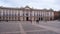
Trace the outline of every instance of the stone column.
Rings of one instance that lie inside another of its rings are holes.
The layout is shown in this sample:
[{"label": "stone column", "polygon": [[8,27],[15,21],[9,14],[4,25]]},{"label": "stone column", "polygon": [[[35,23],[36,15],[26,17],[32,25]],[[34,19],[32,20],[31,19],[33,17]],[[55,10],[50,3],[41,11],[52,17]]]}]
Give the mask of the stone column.
[{"label": "stone column", "polygon": [[52,12],[52,20],[54,20],[54,12]]},{"label": "stone column", "polygon": [[50,20],[50,11],[49,13],[49,22]]},{"label": "stone column", "polygon": [[45,16],[44,20],[46,21],[46,10],[44,13],[44,18]]},{"label": "stone column", "polygon": [[44,11],[42,12],[43,14],[43,22],[45,20]]},{"label": "stone column", "polygon": [[40,11],[40,22],[41,20],[42,15],[41,17],[42,14],[42,11]]}]

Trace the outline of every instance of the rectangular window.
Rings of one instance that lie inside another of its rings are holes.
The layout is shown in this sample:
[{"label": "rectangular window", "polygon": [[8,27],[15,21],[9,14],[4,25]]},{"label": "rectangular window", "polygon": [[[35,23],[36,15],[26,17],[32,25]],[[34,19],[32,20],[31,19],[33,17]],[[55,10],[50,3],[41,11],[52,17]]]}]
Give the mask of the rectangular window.
[{"label": "rectangular window", "polygon": [[20,16],[23,16],[23,11],[21,9],[20,13]]},{"label": "rectangular window", "polygon": [[30,16],[34,16],[34,11],[32,11],[32,15]]}]

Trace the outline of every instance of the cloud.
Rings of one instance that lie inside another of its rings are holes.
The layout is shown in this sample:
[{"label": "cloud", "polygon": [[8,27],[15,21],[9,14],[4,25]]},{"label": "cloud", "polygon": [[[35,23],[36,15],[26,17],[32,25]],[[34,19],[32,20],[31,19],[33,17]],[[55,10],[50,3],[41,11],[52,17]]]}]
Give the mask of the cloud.
[{"label": "cloud", "polygon": [[60,0],[0,0],[0,5],[2,6],[6,6],[19,7],[29,5],[30,7],[41,8],[52,8],[56,10],[60,10],[59,6],[60,6],[59,2],[60,4]]}]

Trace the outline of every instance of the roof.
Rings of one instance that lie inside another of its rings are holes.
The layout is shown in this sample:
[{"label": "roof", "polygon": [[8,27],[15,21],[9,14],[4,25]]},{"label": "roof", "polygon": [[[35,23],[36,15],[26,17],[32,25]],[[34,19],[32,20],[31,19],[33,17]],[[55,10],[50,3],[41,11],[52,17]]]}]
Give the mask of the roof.
[{"label": "roof", "polygon": [[12,9],[23,10],[28,10],[39,11],[55,11],[52,9],[48,9],[50,10],[44,9],[37,9],[31,8],[28,6],[22,7],[16,8],[18,7],[3,7],[1,6],[0,8],[3,9]]}]

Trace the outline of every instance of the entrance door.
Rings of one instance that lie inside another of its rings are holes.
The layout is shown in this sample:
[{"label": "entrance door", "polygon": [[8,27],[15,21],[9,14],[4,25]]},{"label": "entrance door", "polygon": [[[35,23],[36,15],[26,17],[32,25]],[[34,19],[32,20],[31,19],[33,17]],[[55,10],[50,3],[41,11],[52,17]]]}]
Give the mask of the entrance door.
[{"label": "entrance door", "polygon": [[43,20],[43,18],[40,19]]},{"label": "entrance door", "polygon": [[40,22],[40,17],[39,20]]},{"label": "entrance door", "polygon": [[20,17],[18,17],[18,21],[20,21]]},{"label": "entrance door", "polygon": [[26,17],[26,21],[28,21],[28,17]]}]

